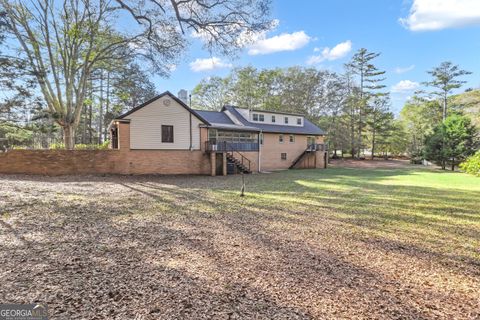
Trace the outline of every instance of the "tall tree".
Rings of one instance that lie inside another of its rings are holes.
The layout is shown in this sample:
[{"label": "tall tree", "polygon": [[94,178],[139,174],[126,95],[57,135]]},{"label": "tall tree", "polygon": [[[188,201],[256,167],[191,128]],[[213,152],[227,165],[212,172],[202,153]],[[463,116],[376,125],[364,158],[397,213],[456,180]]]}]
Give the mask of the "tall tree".
[{"label": "tall tree", "polygon": [[[379,136],[382,137],[388,136],[390,131],[393,119],[393,114],[389,112],[390,100],[388,96],[376,96],[373,100],[371,104],[371,110],[367,117],[366,123],[368,127],[370,135],[371,147],[371,158],[373,161],[375,154],[376,148]],[[386,140],[385,138],[382,140]]]},{"label": "tall tree", "polygon": [[357,157],[359,158],[361,149],[363,145],[362,140],[363,132],[365,124],[366,115],[368,112],[368,103],[372,97],[379,94],[378,90],[386,87],[380,83],[386,78],[380,77],[386,73],[380,70],[373,64],[373,60],[377,58],[380,54],[371,52],[364,48],[360,48],[354,55],[351,60],[346,66],[348,70],[357,76],[359,91],[358,118],[358,125],[357,134],[358,144]]},{"label": "tall tree", "polygon": [[400,113],[400,121],[402,122],[406,132],[406,137],[408,140],[408,152],[412,158],[422,158],[423,152],[425,137],[431,133],[434,127],[442,121],[442,107],[438,100],[429,100],[418,96],[415,96],[405,104]]},{"label": "tall tree", "polygon": [[195,87],[192,91],[192,101],[193,107],[206,110],[214,110],[218,111],[225,105],[231,102],[231,95],[232,91],[231,82],[231,75],[224,78],[217,76],[213,76],[202,80]]},{"label": "tall tree", "polygon": [[427,72],[432,76],[432,80],[424,83],[425,85],[433,87],[437,89],[431,93],[439,97],[440,97],[443,103],[443,122],[447,118],[448,98],[452,91],[461,87],[467,81],[458,80],[458,78],[462,76],[471,74],[471,72],[461,69],[458,65],[454,65],[452,62],[446,61],[448,62],[443,62],[438,66]]},{"label": "tall tree", "polygon": [[[73,149],[75,142],[75,132],[78,126],[87,95],[88,82],[94,69],[105,60],[113,60],[129,55],[144,59],[152,70],[159,75],[167,75],[175,62],[186,47],[186,29],[193,31],[204,41],[204,46],[211,50],[218,50],[225,54],[231,54],[243,45],[238,39],[250,39],[253,33],[265,31],[270,28],[271,22],[268,18],[270,0],[238,0],[222,1],[174,0],[166,2],[153,0],[148,0],[140,2],[131,0],[34,0],[27,2],[16,0],[0,0],[0,10],[5,12],[2,21],[17,40],[19,53],[24,55],[29,66],[33,71],[49,111],[63,130],[66,149]],[[132,29],[121,28],[120,18],[125,23],[126,14],[138,23]]]}]

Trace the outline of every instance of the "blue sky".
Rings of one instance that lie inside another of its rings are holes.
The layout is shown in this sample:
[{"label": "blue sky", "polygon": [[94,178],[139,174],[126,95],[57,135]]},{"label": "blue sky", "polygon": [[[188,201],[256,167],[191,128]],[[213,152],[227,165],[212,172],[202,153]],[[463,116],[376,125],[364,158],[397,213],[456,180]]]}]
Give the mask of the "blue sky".
[{"label": "blue sky", "polygon": [[169,90],[175,93],[182,88],[190,90],[203,78],[214,75],[226,75],[232,67],[252,65],[259,68],[267,68],[297,66],[308,66],[341,72],[343,67],[356,50],[363,47],[382,54],[376,61],[378,67],[387,71],[387,79],[385,83],[392,94],[393,111],[398,112],[407,98],[419,87],[421,82],[430,79],[426,71],[446,60],[449,60],[474,73],[464,79],[468,81],[464,88],[480,86],[480,0],[320,0],[286,1],[274,0],[272,18],[278,20],[278,26],[266,34],[259,35],[256,43],[244,49],[237,59],[231,60],[202,50],[200,40],[192,38],[192,44],[189,50],[168,79],[154,77],[154,81],[159,91]]}]

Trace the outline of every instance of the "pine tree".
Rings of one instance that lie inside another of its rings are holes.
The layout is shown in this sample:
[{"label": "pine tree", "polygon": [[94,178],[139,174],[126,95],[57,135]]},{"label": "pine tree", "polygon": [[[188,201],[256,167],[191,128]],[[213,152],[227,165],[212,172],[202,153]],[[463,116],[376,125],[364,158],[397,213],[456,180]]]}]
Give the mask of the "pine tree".
[{"label": "pine tree", "polygon": [[378,69],[372,62],[375,59],[381,54],[370,52],[365,48],[361,48],[355,54],[346,66],[348,70],[357,76],[359,91],[359,99],[356,113],[358,117],[357,124],[357,133],[358,144],[356,152],[357,152],[357,158],[360,158],[360,152],[363,145],[362,137],[365,126],[365,123],[368,112],[368,106],[371,98],[381,93],[377,91],[386,87],[380,83],[386,79],[380,76],[385,75],[385,72]]}]

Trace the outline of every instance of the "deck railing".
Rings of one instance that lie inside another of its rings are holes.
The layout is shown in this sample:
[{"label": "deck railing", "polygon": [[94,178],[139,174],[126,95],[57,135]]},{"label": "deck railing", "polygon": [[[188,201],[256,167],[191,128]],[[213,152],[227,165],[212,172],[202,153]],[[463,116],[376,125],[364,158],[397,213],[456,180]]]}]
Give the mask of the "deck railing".
[{"label": "deck railing", "polygon": [[306,151],[308,152],[321,151],[327,151],[327,148],[325,144],[309,144],[307,147]]},{"label": "deck railing", "polygon": [[219,141],[209,140],[205,142],[205,150],[208,152],[226,152],[234,150],[235,151],[241,151],[245,152],[252,151],[259,151],[259,144],[256,142],[235,142]]}]

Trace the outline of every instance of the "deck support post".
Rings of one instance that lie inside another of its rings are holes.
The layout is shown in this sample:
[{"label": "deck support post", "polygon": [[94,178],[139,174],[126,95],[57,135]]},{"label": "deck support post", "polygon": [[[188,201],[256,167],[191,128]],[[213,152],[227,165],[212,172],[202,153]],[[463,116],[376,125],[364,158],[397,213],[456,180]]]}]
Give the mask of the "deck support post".
[{"label": "deck support post", "polygon": [[215,152],[211,152],[210,155],[211,172],[211,176],[216,176],[216,154]]},{"label": "deck support post", "polygon": [[224,151],[222,154],[222,172],[225,177],[227,174],[227,155]]}]

